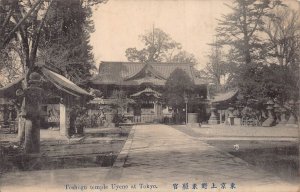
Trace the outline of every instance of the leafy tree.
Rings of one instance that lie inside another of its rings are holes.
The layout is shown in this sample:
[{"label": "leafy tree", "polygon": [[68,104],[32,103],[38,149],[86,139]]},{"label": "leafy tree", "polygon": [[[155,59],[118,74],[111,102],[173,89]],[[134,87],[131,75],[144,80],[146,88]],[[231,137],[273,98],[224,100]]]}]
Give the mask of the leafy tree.
[{"label": "leafy tree", "polygon": [[272,1],[266,0],[235,0],[232,5],[226,5],[232,9],[232,13],[223,16],[219,23],[217,30],[220,43],[226,47],[228,51],[226,57],[226,72],[231,71],[232,75],[230,79],[231,86],[237,86],[245,101],[251,99],[263,103],[270,98],[276,99],[282,102],[291,99],[297,99],[300,86],[296,84],[299,80],[299,66],[297,62],[299,51],[299,23],[298,14],[292,11],[279,0]]},{"label": "leafy tree", "polygon": [[[88,44],[89,34],[92,30],[92,23],[89,19],[91,15],[91,6],[97,4],[106,2],[108,0],[69,0],[65,1],[57,0],[52,0],[48,1],[42,0],[28,0],[24,1],[10,0],[10,1],[0,1],[0,48],[1,52],[6,51],[7,53],[13,51],[19,58],[20,65],[24,68],[24,72],[32,71],[34,67],[37,58],[44,60],[53,65],[61,64],[57,67],[63,70],[66,76],[68,74],[72,80],[79,80],[86,75],[89,70],[93,68],[92,63],[91,47]],[[8,47],[15,47],[15,50],[8,50]],[[2,61],[6,55],[0,54]],[[52,60],[48,61],[51,55]],[[60,66],[65,64],[67,66]]]},{"label": "leafy tree", "polygon": [[24,68],[21,61],[20,60],[21,56],[19,55],[23,54],[20,52],[19,45],[17,42],[15,42],[10,44],[4,49],[0,50],[0,78],[1,84],[0,82],[0,87],[5,86],[5,85],[14,81],[25,73]]},{"label": "leafy tree", "polygon": [[54,3],[49,11],[47,19],[43,28],[43,35],[40,44],[40,58],[49,64],[63,71],[64,75],[68,77],[76,83],[78,83],[90,77],[90,70],[95,68],[91,51],[91,47],[89,44],[89,33],[93,32],[93,24],[90,20],[91,14],[91,6],[84,7],[79,0],[67,0],[65,1],[58,1]]},{"label": "leafy tree", "polygon": [[298,78],[294,78],[293,74],[294,72],[288,68],[280,65],[272,64],[270,66],[257,64],[251,64],[253,65],[240,66],[240,70],[241,72],[238,76],[238,85],[240,89],[240,93],[245,96],[245,100],[254,99],[259,101],[264,104],[269,98],[276,99],[282,103],[291,99],[297,99],[299,96],[299,88],[297,85]]},{"label": "leafy tree", "polygon": [[182,51],[181,44],[173,40],[170,35],[158,28],[154,28],[153,31],[147,32],[139,37],[143,43],[144,43],[145,47],[139,50],[136,48],[129,48],[125,51],[128,61],[137,62],[135,61],[142,62],[182,62],[186,63],[187,62],[196,63],[195,56],[185,51]]},{"label": "leafy tree", "polygon": [[[25,74],[24,89],[28,87],[28,81],[29,77],[36,68],[36,62],[40,52],[39,45],[43,39],[48,40],[42,35],[46,35],[45,30],[48,15],[52,8],[54,9],[58,9],[57,5],[62,5],[64,1],[58,0],[52,0],[48,1],[42,0],[28,0],[24,1],[12,0],[7,1],[3,0],[0,3],[0,41],[1,59],[10,55],[4,53],[8,53],[12,51],[7,48],[17,42],[19,48],[17,52],[20,58],[20,62],[23,66]],[[28,136],[25,139],[25,151],[30,153],[31,152],[39,152],[39,143],[38,138],[39,124],[37,110],[24,110],[30,107],[35,106],[39,107],[39,102],[36,98],[34,99],[25,95],[22,102],[22,114],[26,114],[24,117],[29,127],[24,130],[29,132],[28,134],[22,133]],[[76,4],[86,8],[99,3],[105,2],[105,0],[76,0],[68,3]],[[66,8],[66,12],[63,12],[66,17],[60,17],[56,24],[60,23],[64,32],[66,32],[71,22],[66,22],[65,18],[72,17],[69,13],[70,8]],[[31,75],[35,80],[39,78],[35,75]],[[76,22],[72,24],[76,26]],[[72,40],[76,42],[76,38]]]},{"label": "leafy tree", "polygon": [[0,47],[1,50],[5,49],[11,43],[19,42],[20,47],[20,51],[22,54],[20,59],[24,66],[28,71],[33,69],[37,53],[37,49],[42,27],[45,21],[47,15],[47,11],[51,3],[46,3],[41,0],[33,2],[29,1],[24,2],[14,1],[1,1],[0,11],[3,16],[4,20],[1,19],[1,22]]},{"label": "leafy tree", "polygon": [[235,61],[239,63],[248,64],[252,62],[259,62],[261,59],[263,47],[264,47],[259,34],[263,29],[264,22],[264,18],[272,16],[270,12],[274,8],[282,5],[280,0],[269,1],[271,0],[234,0],[233,4],[231,5],[226,4],[233,12],[223,16],[219,23],[217,30],[220,40],[224,45],[228,45],[235,49]]},{"label": "leafy tree", "polygon": [[163,97],[166,101],[167,104],[175,109],[182,108],[184,105],[184,98],[185,94],[189,97],[191,96],[193,92],[195,87],[194,83],[186,72],[181,69],[177,68],[170,75],[166,82],[165,87],[165,92],[163,93]]},{"label": "leafy tree", "polygon": [[126,110],[127,106],[131,103],[135,103],[134,102],[132,99],[128,98],[126,92],[121,90],[114,90],[110,98],[114,100],[113,106],[116,110],[117,114],[119,114],[123,115],[125,110]]},{"label": "leafy tree", "polygon": [[184,116],[182,112],[185,107],[185,96],[189,101],[190,104],[194,95],[193,90],[194,92],[195,87],[194,83],[187,73],[181,69],[177,68],[170,75],[166,82],[165,86],[165,90],[163,93],[162,98],[164,98],[165,102],[168,106],[172,107],[175,113],[175,119],[178,124],[179,122],[183,120]]}]

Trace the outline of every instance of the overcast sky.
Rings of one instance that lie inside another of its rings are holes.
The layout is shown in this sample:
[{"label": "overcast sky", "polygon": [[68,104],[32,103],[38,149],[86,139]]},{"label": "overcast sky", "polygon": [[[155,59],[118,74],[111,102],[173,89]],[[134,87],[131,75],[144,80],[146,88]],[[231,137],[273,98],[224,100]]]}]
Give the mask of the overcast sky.
[{"label": "overcast sky", "polygon": [[[139,39],[139,35],[144,33],[148,30],[152,30],[153,25],[161,29],[167,33],[176,41],[182,44],[183,49],[195,55],[199,62],[198,68],[203,68],[207,61],[207,56],[210,48],[207,44],[212,42],[214,38],[215,30],[217,23],[216,19],[230,11],[224,4],[225,2],[230,3],[230,0],[141,0],[110,0],[105,4],[100,5],[93,13],[93,18],[95,26],[95,32],[91,34],[91,42],[95,59],[97,65],[102,61],[126,61],[125,50],[130,47],[141,47],[142,45]],[[295,0],[284,0],[289,1],[297,2]]]}]

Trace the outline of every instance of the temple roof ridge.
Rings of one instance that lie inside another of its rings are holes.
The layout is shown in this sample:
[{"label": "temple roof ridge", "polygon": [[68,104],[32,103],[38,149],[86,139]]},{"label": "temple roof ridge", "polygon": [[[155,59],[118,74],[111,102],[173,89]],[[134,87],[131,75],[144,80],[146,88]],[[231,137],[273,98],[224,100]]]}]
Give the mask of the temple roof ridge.
[{"label": "temple roof ridge", "polygon": [[[120,85],[139,85],[143,83],[149,79],[151,84],[164,86],[165,82],[169,77],[172,72],[177,68],[181,69],[187,73],[190,78],[194,81],[196,85],[207,85],[207,80],[197,77],[196,73],[196,69],[192,63],[187,63],[165,62],[152,62],[144,63],[140,62],[106,61],[102,61],[99,67],[99,71],[98,75],[92,77],[90,80],[91,83],[97,85],[105,85],[109,84]],[[152,77],[147,79],[145,74],[152,76]],[[141,76],[143,78],[137,78]]]}]

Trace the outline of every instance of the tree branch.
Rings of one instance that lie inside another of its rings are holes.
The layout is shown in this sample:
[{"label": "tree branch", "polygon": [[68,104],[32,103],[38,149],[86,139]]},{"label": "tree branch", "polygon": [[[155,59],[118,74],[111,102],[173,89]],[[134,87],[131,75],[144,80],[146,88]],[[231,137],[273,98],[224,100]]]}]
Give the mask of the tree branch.
[{"label": "tree branch", "polygon": [[32,63],[33,64],[36,58],[36,56],[39,40],[41,32],[41,30],[43,26],[45,21],[50,8],[53,1],[51,1],[47,10],[46,11],[46,12],[40,23],[37,31],[36,32],[36,33],[33,38],[36,38],[33,41],[30,55],[30,59]]},{"label": "tree branch", "polygon": [[19,28],[23,23],[31,14],[36,8],[39,4],[43,2],[43,0],[38,0],[28,12],[16,25],[9,34],[5,37],[3,42],[1,46],[0,44],[0,49],[3,49],[9,42],[12,38],[14,34]]},{"label": "tree branch", "polygon": [[0,34],[1,36],[4,35],[5,28],[9,22],[11,15],[12,17],[12,11],[13,13],[12,8],[8,13],[1,27]]}]

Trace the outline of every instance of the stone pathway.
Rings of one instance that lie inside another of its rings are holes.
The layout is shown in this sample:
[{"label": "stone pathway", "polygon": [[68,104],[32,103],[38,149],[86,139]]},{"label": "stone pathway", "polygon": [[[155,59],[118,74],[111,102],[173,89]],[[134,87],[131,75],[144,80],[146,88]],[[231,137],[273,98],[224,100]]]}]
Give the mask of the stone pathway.
[{"label": "stone pathway", "polygon": [[[294,185],[283,182],[278,177],[250,165],[246,162],[227,153],[223,152],[199,139],[186,134],[166,125],[138,125],[133,127],[129,136],[117,160],[112,168],[88,168],[25,172],[11,173],[4,175],[0,179],[0,192],[9,191],[36,191],[40,192],[65,191],[91,191],[95,192],[104,191],[136,192],[147,191],[200,191],[215,192],[229,191],[233,192],[237,191],[241,192],[248,191],[278,191],[282,192],[289,191],[297,191],[299,187]],[[90,189],[90,186],[98,185],[98,188]]]},{"label": "stone pathway", "polygon": [[[173,191],[173,184],[178,184],[177,191],[184,190],[183,185],[187,183],[190,191],[196,191],[196,189],[192,189],[194,183],[199,190],[202,190],[202,183],[207,183],[210,190],[226,190],[221,188],[221,183],[225,183],[228,191],[234,182],[237,191],[251,191],[255,188],[263,191],[267,191],[266,187],[275,192],[277,188],[280,191],[296,191],[298,187],[285,183],[275,176],[262,170],[258,169],[244,161],[227,153],[224,153],[200,140],[185,134],[167,125],[138,125],[133,128],[134,136],[132,140],[128,139],[126,144],[131,146],[127,149],[128,156],[122,168],[119,166],[112,169],[109,175],[113,175],[113,181],[117,180],[121,183],[128,183],[157,184],[158,190]],[[212,188],[214,183],[218,188]]]}]

